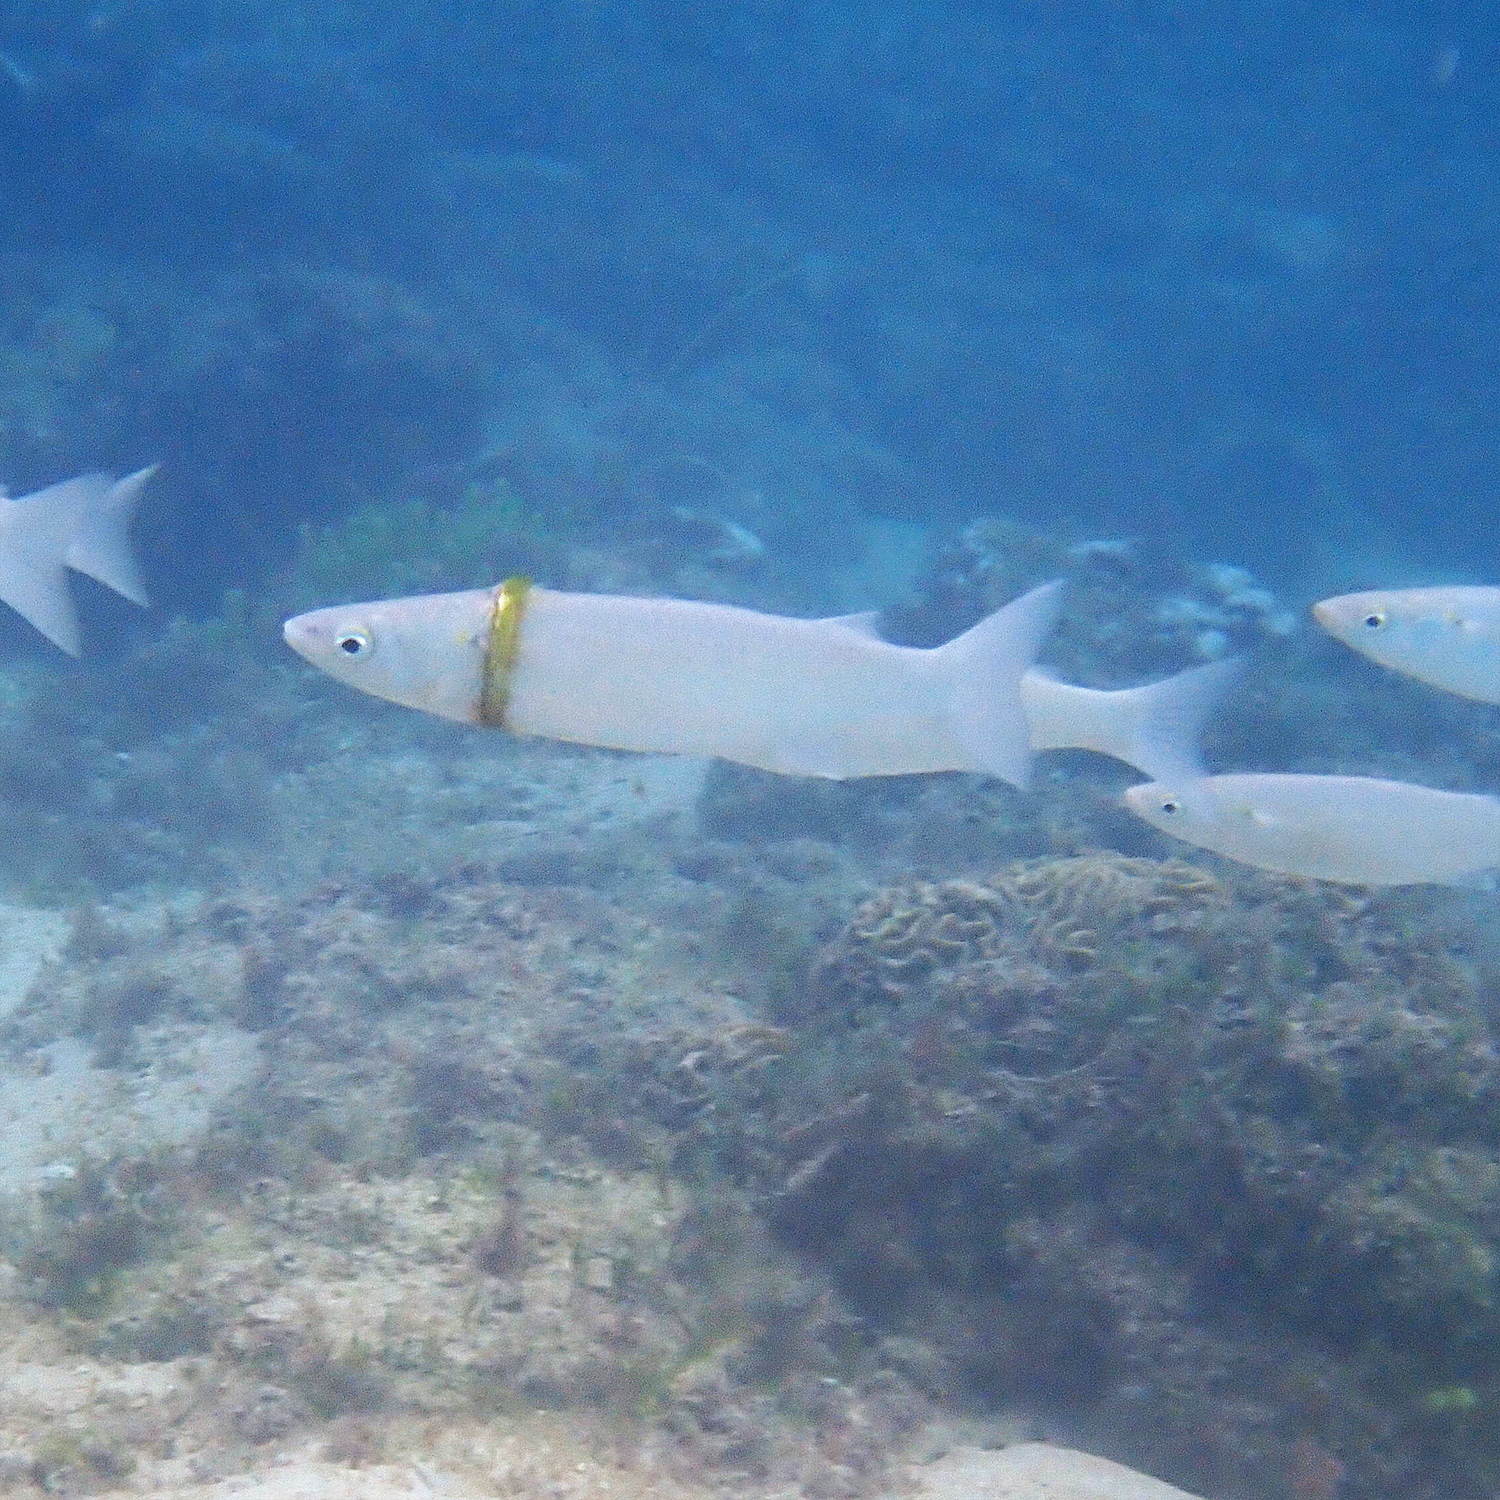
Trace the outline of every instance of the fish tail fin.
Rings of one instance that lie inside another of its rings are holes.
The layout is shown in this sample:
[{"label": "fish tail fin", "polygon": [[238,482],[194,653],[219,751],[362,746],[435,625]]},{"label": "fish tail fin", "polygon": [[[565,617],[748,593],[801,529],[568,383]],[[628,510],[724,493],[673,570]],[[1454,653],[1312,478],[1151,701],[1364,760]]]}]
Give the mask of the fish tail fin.
[{"label": "fish tail fin", "polygon": [[81,654],[81,639],[75,610],[66,584],[66,555],[83,516],[103,499],[111,484],[108,476],[92,473],[57,484],[19,499],[7,501],[0,516],[0,600],[15,610],[57,646],[74,656]]},{"label": "fish tail fin", "polygon": [[939,649],[953,662],[951,727],[955,740],[968,758],[968,769],[987,772],[1023,789],[1030,780],[1032,752],[1020,687],[1060,609],[1064,584],[1058,580],[1033,588]]},{"label": "fish tail fin", "polygon": [[1121,727],[1126,731],[1126,741],[1115,754],[1156,780],[1187,781],[1202,778],[1201,739],[1205,725],[1222,700],[1244,673],[1248,662],[1244,657],[1229,657],[1184,670],[1168,678],[1125,691],[1122,695]]},{"label": "fish tail fin", "polygon": [[1063,683],[1038,670],[1028,673],[1022,689],[1034,749],[1079,748],[1110,756],[1137,768],[1154,781],[1174,784],[1196,780],[1204,775],[1199,744],[1208,717],[1246,668],[1244,658],[1228,658],[1182,671],[1174,676],[1130,689],[1096,690]]},{"label": "fish tail fin", "polygon": [[145,607],[149,601],[130,543],[130,528],[142,491],[159,466],[151,465],[121,479],[112,485],[96,505],[86,510],[66,552],[66,565],[93,578],[135,604]]}]

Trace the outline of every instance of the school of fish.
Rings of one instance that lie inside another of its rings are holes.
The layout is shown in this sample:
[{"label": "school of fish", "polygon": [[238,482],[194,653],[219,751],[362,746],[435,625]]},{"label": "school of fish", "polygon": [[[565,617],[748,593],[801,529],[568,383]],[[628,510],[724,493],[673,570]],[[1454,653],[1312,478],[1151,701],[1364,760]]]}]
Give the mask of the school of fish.
[{"label": "school of fish", "polygon": [[[288,645],[337,680],[376,696],[455,720],[616,749],[714,756],[784,774],[840,778],[947,770],[986,772],[1024,788],[1036,752],[1079,747],[1117,758],[1152,778],[1125,793],[1126,807],[1159,830],[1228,858],[1285,875],[1367,885],[1483,883],[1500,869],[1500,799],[1378,778],[1287,774],[1206,774],[1197,751],[1202,725],[1241,670],[1237,660],[1211,663],[1141,687],[1106,692],[1063,683],[1033,664],[1062,603],[1060,582],[1035,588],[943,646],[920,650],[880,640],[871,614],[805,621],[697,601],[560,593],[515,578],[494,588],[334,607],[296,616],[284,626]],[[1453,692],[1500,703],[1500,589],[1468,588],[1364,593],[1323,601],[1314,615],[1331,633],[1379,662]]]},{"label": "school of fish", "polygon": [[[1037,752],[1071,747],[1115,757],[1150,778],[1126,791],[1123,802],[1138,817],[1170,835],[1236,861],[1291,876],[1373,886],[1490,883],[1500,871],[1500,798],[1372,777],[1278,773],[1207,774],[1198,753],[1202,727],[1243,669],[1239,659],[1212,662],[1136,688],[1099,690],[1062,682],[1034,663],[1063,603],[1061,581],[1034,588],[944,645],[923,650],[881,639],[873,613],[808,620],[700,601],[557,592],[516,577],[492,588],[317,609],[286,621],[284,639],[306,660],[341,682],[375,696],[457,721],[619,750],[717,757],[781,774],[842,779],[953,770],[991,774],[1024,789]],[[83,572],[139,606],[148,600],[129,542],[129,526],[154,465],[119,479],[92,472],[15,499],[0,489],[0,599],[67,653],[79,655],[82,640],[65,573]],[[1312,611],[1327,632],[1372,660],[1436,688],[1500,705],[1500,587],[1456,586],[1360,592],[1323,600]]]}]

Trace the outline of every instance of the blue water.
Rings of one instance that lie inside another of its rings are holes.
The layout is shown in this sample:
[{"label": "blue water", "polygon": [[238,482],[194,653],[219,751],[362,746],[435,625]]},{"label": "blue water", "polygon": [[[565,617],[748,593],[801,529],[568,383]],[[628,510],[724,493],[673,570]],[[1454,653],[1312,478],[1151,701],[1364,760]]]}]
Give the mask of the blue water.
[{"label": "blue water", "polygon": [[[499,425],[513,475],[542,504],[565,469],[591,521],[653,503],[654,470],[688,450],[767,499],[747,520],[797,546],[861,512],[943,526],[989,510],[1106,533],[1167,530],[1189,550],[1281,575],[1482,572],[1494,466],[1494,107],[1500,56],[1480,7],[1185,5],[308,6],[10,4],[0,24],[9,341],[20,357],[4,375],[6,476],[13,489],[89,462],[165,459],[167,479],[149,530],[162,600],[198,609],[284,560],[295,524],[418,485],[441,493]],[[71,327],[86,307],[105,330],[102,349]]]}]

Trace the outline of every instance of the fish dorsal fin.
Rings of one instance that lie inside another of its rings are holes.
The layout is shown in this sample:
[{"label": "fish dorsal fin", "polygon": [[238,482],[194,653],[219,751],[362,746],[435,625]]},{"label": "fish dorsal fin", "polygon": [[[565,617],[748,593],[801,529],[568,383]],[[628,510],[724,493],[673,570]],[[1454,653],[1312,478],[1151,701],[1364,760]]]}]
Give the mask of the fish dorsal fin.
[{"label": "fish dorsal fin", "polygon": [[112,483],[107,475],[93,474],[65,481],[16,500],[0,501],[0,600],[15,610],[57,646],[75,656],[81,652],[80,635],[75,610],[66,585],[65,560],[71,542],[85,514],[104,499]]},{"label": "fish dorsal fin", "polygon": [[880,639],[878,628],[879,610],[869,610],[824,618],[818,623],[847,630],[859,636],[871,639]]},{"label": "fish dorsal fin", "polygon": [[986,771],[1022,789],[1028,784],[1033,754],[1023,701],[1022,681],[1061,608],[1063,583],[1059,579],[1030,590],[933,652],[953,663],[952,733],[969,760],[959,768]]},{"label": "fish dorsal fin", "polygon": [[151,465],[121,479],[109,487],[97,504],[86,509],[68,547],[65,560],[67,566],[91,577],[137,605],[145,607],[149,601],[130,544],[129,530],[141,493],[158,466]]}]

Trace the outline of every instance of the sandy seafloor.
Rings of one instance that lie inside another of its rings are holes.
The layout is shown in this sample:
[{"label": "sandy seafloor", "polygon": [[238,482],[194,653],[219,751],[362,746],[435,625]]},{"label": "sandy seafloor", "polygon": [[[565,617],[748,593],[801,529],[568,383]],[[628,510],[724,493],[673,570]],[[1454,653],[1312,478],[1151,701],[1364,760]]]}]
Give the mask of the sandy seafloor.
[{"label": "sandy seafloor", "polygon": [[[0,1486],[61,1492],[130,1493],[313,1495],[499,1494],[503,1495],[696,1494],[616,1432],[541,1409],[510,1411],[502,1424],[434,1411],[395,1422],[383,1415],[342,1438],[279,1409],[268,1383],[230,1393],[212,1358],[125,1362],[82,1355],[52,1314],[15,1295],[21,1272],[9,1264],[3,1309],[4,1373],[0,1381]],[[464,1242],[485,1208],[482,1193],[459,1196],[420,1172],[398,1184],[329,1180],[293,1204],[287,1184],[268,1181],[251,1194],[251,1212],[211,1210],[197,1229],[190,1262],[165,1266],[153,1293],[179,1291],[205,1276],[231,1294],[249,1336],[318,1323],[335,1346],[366,1336],[398,1307],[404,1329],[448,1339],[462,1324]],[[164,1027],[135,1067],[100,1067],[84,1039],[62,1035],[7,1060],[0,1097],[0,1192],[20,1216],[52,1185],[72,1181],[81,1161],[191,1148],[266,1066],[262,1042],[246,1028],[208,1022]],[[527,816],[519,844],[548,825],[537,809],[551,792],[555,835],[573,829],[622,830],[690,808],[704,769],[695,763],[536,752],[522,749]],[[0,1016],[10,1019],[69,977],[71,913],[7,902],[0,910]],[[642,1205],[640,1185],[581,1167],[548,1207],[566,1219],[593,1218],[604,1237],[643,1216],[648,1236],[666,1225],[669,1209]],[[133,899],[107,919],[147,933],[193,907],[193,896]],[[354,1214],[377,1219],[399,1238],[383,1250],[339,1251],[336,1224]],[[392,847],[399,813],[386,805],[377,831],[347,837],[343,851]],[[566,1259],[539,1272],[540,1282],[572,1280]],[[544,1293],[558,1317],[570,1294],[563,1284]],[[391,780],[414,768],[397,760],[382,769]],[[103,1458],[103,1444],[121,1447],[121,1461]]]},{"label": "sandy seafloor", "polygon": [[[510,1125],[381,1171],[371,1156],[390,1149],[391,1057],[409,1067],[424,1021],[402,1042],[405,1001],[368,1028],[309,1044],[308,1014],[339,1032],[336,997],[302,991],[303,1022],[268,1025],[228,997],[247,980],[230,951],[280,898],[266,887],[208,897],[135,895],[86,913],[9,902],[0,908],[0,1026],[5,1032],[0,1183],[10,1241],[0,1313],[0,1487],[20,1492],[280,1497],[929,1494],[944,1499],[1038,1495],[1061,1500],[1167,1500],[1183,1492],[1059,1449],[1000,1446],[1027,1434],[1027,1421],[880,1410],[880,1397],[818,1378],[838,1399],[795,1424],[735,1407],[722,1367],[740,1340],[731,1318],[716,1338],[687,1347],[688,1297],[675,1314],[670,1291],[641,1298],[634,1284],[663,1274],[688,1210],[680,1184]],[[606,992],[650,1026],[735,1034],[754,1025],[732,973],[666,919],[657,849],[688,841],[704,766],[497,740],[447,779],[525,815],[470,827],[474,842],[509,861],[505,899],[486,918],[506,930],[503,977],[488,996],[442,980],[442,939],[432,972],[385,977],[422,988],[454,1035],[508,1028],[515,1055],[558,996]],[[400,780],[418,802],[435,768],[419,751],[364,763],[344,806],[319,808],[316,860],[347,870],[367,859],[423,864],[421,833],[406,828],[401,800],[379,794]],[[273,1119],[295,1092],[336,1116],[347,1103],[346,1142],[294,1170],[271,1149],[260,1178],[240,1160],[205,1167],[205,1142],[256,1099],[274,1096]],[[147,1208],[128,1251],[87,1264],[90,1227],[169,1184],[170,1209]],[[705,1427],[757,1424],[752,1461],[708,1450],[673,1415],[718,1401],[726,1412]],[[123,985],[172,995],[111,1032],[86,1013]],[[525,1203],[514,1244],[493,1246],[496,1203]],[[566,898],[547,883],[569,863],[606,872]],[[306,846],[308,827],[266,825],[266,848]],[[349,886],[324,877],[313,900],[338,906]],[[631,1351],[648,1351],[659,1373],[632,1372]],[[428,795],[424,819],[436,838],[444,821]],[[304,807],[305,787],[290,787],[281,809]],[[333,925],[361,920],[344,906]]]},{"label": "sandy seafloor", "polygon": [[[475,1419],[470,1392],[418,1396],[413,1412],[320,1420],[269,1380],[246,1381],[212,1355],[130,1363],[83,1354],[53,1313],[12,1294],[3,1301],[4,1370],[0,1411],[0,1485],[86,1493],[160,1493],[297,1495],[690,1495],[709,1491],[674,1472],[646,1428],[517,1405],[498,1419]],[[353,1181],[336,1172],[310,1190],[267,1178],[237,1207],[206,1207],[187,1255],[159,1267],[150,1284],[110,1291],[112,1305],[213,1288],[251,1345],[286,1343],[314,1325],[335,1351],[359,1340],[424,1339],[451,1376],[479,1357],[464,1341],[476,1291],[467,1246],[493,1205],[493,1194],[417,1171],[399,1181]],[[0,1102],[5,1144],[0,1189],[17,1215],[88,1161],[193,1147],[267,1068],[264,1040],[248,1029],[214,1021],[163,1025],[128,1069],[98,1066],[88,1041],[64,1034],[8,1059]],[[536,1312],[517,1345],[548,1328],[556,1359],[581,1358],[609,1301],[609,1254],[616,1239],[660,1240],[675,1210],[640,1174],[617,1175],[588,1162],[536,1166],[547,1187],[528,1196],[528,1236],[544,1248],[523,1278]],[[690,813],[705,769],[692,761],[615,757],[516,745],[502,776],[525,814],[475,831],[476,846],[505,846],[522,862],[534,840],[576,848],[581,838],[630,838]],[[70,913],[9,903],[0,910],[0,1014],[10,1020],[70,981]],[[396,758],[366,771],[342,836],[331,833],[339,812],[325,808],[318,855],[343,864],[402,843],[402,807],[380,791],[400,781],[409,805],[426,791],[422,757]],[[636,952],[610,975],[657,1012],[690,980],[636,935]],[[194,908],[193,896],[133,899],[103,919],[146,935]],[[733,998],[681,996],[685,1011],[734,1013]],[[355,1223],[358,1240],[378,1224],[379,1244],[342,1244]],[[580,1235],[593,1236],[596,1251],[576,1270]],[[224,977],[211,970],[199,978],[208,989]],[[421,832],[403,846],[420,857]],[[6,1267],[13,1294],[22,1272]],[[478,773],[497,791],[488,763]]]}]

